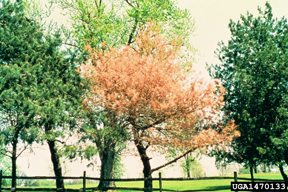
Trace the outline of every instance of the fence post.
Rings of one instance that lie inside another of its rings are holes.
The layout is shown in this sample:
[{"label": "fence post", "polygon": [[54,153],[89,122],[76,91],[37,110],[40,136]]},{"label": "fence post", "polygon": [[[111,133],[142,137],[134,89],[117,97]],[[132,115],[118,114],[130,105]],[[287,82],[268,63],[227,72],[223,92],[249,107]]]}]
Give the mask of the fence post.
[{"label": "fence post", "polygon": [[237,173],[238,172],[234,171],[234,181],[237,182]]},{"label": "fence post", "polygon": [[86,186],[86,171],[84,171],[83,174],[83,192],[85,192],[86,188],[85,190]]},{"label": "fence post", "polygon": [[[237,173],[238,172],[234,171],[234,182],[237,182]],[[237,191],[236,191],[234,192],[239,192]]]},{"label": "fence post", "polygon": [[2,170],[0,170],[0,192],[1,192],[2,186]]},{"label": "fence post", "polygon": [[162,181],[161,172],[159,172],[159,184],[160,192],[162,192]]}]

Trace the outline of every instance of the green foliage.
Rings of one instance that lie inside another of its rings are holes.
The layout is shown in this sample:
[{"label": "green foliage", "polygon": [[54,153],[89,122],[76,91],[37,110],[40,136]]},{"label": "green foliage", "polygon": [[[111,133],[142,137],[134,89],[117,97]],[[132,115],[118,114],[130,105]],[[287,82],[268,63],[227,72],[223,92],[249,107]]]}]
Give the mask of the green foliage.
[{"label": "green foliage", "polygon": [[[26,144],[31,144],[34,142],[42,142],[46,140],[54,141],[58,138],[64,139],[76,125],[76,120],[81,109],[82,96],[85,86],[79,74],[75,70],[79,67],[75,62],[75,55],[69,50],[61,51],[62,42],[59,32],[49,34],[45,34],[44,29],[39,23],[26,15],[25,8],[22,1],[12,3],[9,1],[2,1],[2,5],[0,13],[0,38],[1,36],[0,48],[0,122],[3,126],[0,127],[0,144],[13,147],[13,151],[10,152],[12,160],[12,175],[16,173],[16,160],[22,151],[17,151],[17,145],[20,139]],[[12,186],[16,184],[15,179],[12,179]]]},{"label": "green foliage", "polygon": [[[0,170],[2,170],[2,175],[5,176],[10,176],[11,174],[12,169],[11,164],[11,159],[7,157],[0,154]],[[2,184],[3,186],[7,186],[11,185],[11,180],[9,179],[10,180],[6,179],[4,179],[2,180]]]},{"label": "green foliage", "polygon": [[273,18],[272,9],[269,3],[266,3],[266,8],[263,12],[259,7],[259,16],[255,17],[249,13],[245,16],[241,14],[241,20],[237,22],[230,21],[229,26],[231,33],[231,38],[226,46],[222,41],[217,50],[217,55],[222,64],[211,65],[210,71],[211,77],[220,79],[227,92],[225,96],[225,110],[230,119],[234,119],[239,131],[241,132],[241,136],[232,143],[231,148],[218,156],[218,160],[236,161],[253,167],[259,163],[256,162],[263,162],[267,164],[277,164],[286,158],[288,137],[287,132],[288,124],[287,115],[288,87],[286,82],[288,81],[288,65],[287,60],[288,54],[287,50],[288,46],[288,27],[286,18],[279,19]]},{"label": "green foliage", "polygon": [[36,187],[40,186],[40,182],[42,181],[37,180],[33,180],[31,179],[30,181],[30,179],[26,181],[25,182],[24,186],[31,187]]},{"label": "green foliage", "polygon": [[39,60],[35,51],[44,48],[38,45],[44,44],[41,32],[37,32],[38,28],[37,24],[33,22],[30,23],[23,13],[23,7],[17,3],[13,4],[3,0],[0,15],[1,24],[0,33],[1,38],[0,53],[0,122],[2,125],[0,128],[0,140],[2,144],[6,145],[12,142],[13,138],[17,138],[20,136],[30,142],[32,137],[37,139],[37,135],[28,132],[28,127],[34,128],[31,123],[34,117],[37,104],[34,99],[37,97],[37,92],[35,85],[37,81],[37,76],[40,70]]},{"label": "green foliage", "polygon": [[[181,162],[180,166],[182,170],[184,177],[191,178],[195,178],[204,177],[205,175],[205,173],[202,166],[199,161],[199,158],[201,151],[195,151],[185,155],[181,160],[180,162]],[[166,158],[169,162],[170,161],[178,157],[187,151],[188,150],[183,149],[181,150],[173,148],[172,148],[168,150],[168,153],[166,153]]]},{"label": "green foliage", "polygon": [[200,164],[195,158],[194,161],[192,161],[190,166],[192,167],[190,168],[192,173],[192,178],[197,178],[206,176],[205,175],[205,173],[201,164]]},{"label": "green foliage", "polygon": [[250,170],[247,168],[243,167],[239,169],[239,174],[250,174]]},{"label": "green foliage", "polygon": [[[53,2],[57,3],[61,9],[63,9],[62,13],[69,16],[72,22],[72,30],[63,27],[63,31],[66,37],[66,44],[75,46],[79,52],[83,53],[83,47],[89,43],[92,47],[99,50],[105,49],[109,49],[112,47],[120,47],[129,44],[133,44],[140,28],[148,21],[155,21],[158,25],[162,26],[162,32],[167,38],[182,37],[185,45],[186,46],[185,57],[188,57],[190,51],[195,52],[195,49],[189,44],[189,36],[194,30],[194,22],[191,17],[190,13],[186,10],[182,10],[177,7],[175,0],[161,1],[163,0],[111,0],[107,1],[95,0],[81,0],[77,1],[67,0],[53,0]],[[100,44],[105,41],[105,48]]]},{"label": "green foliage", "polygon": [[117,153],[115,154],[114,167],[114,177],[115,179],[119,179],[123,177],[124,173],[125,169],[124,171],[124,166],[121,162],[121,157],[119,153]]},{"label": "green foliage", "polygon": [[[19,150],[17,146],[20,139],[22,140],[24,144],[29,144],[38,139],[38,132],[35,131],[37,122],[37,116],[36,114],[38,102],[35,100],[38,96],[37,82],[39,73],[41,69],[39,54],[45,47],[44,39],[39,26],[36,22],[30,20],[23,14],[23,7],[21,3],[12,3],[9,1],[2,1],[2,7],[0,7],[0,35],[1,39],[0,48],[0,125],[0,145],[4,146],[0,152],[5,155],[9,156],[11,159],[11,175],[16,177],[16,161],[18,157],[26,148]],[[16,179],[12,179],[12,186],[16,186]]]},{"label": "green foliage", "polygon": [[34,21],[38,23],[45,32],[45,33],[49,34],[53,34],[53,33],[57,27],[56,28],[56,23],[54,23],[51,21],[49,21],[49,17],[50,17],[52,12],[54,8],[52,3],[47,1],[33,0],[21,0],[21,2],[24,8],[24,14],[25,14],[27,18],[29,18]]},{"label": "green foliage", "polygon": [[[83,49],[88,43],[93,49],[104,50],[111,49],[112,47],[119,48],[128,44],[132,46],[138,34],[139,29],[145,25],[147,21],[155,21],[158,25],[162,26],[162,33],[169,39],[174,38],[174,36],[183,38],[183,52],[182,59],[189,57],[190,51],[195,52],[189,42],[189,35],[194,29],[194,24],[188,11],[179,10],[176,5],[176,1],[172,0],[165,1],[159,0],[130,0],[111,0],[107,1],[95,0],[80,0],[76,1],[70,0],[51,0],[55,3],[63,10],[62,13],[68,15],[71,20],[72,27],[61,27],[65,36],[65,44],[71,46],[78,55],[79,63],[85,62],[89,57],[87,50]],[[130,137],[129,133],[123,129],[121,122],[125,122],[125,117],[120,117],[105,109],[97,109],[93,106],[89,106],[89,111],[81,129],[83,134],[79,142],[86,143],[88,140],[94,143],[97,150],[90,146],[86,148],[82,148],[78,151],[78,155],[85,158],[90,159],[98,153],[102,158],[104,153],[115,153],[114,169],[115,173],[115,177],[120,177],[122,170],[118,156],[123,148],[125,147],[125,143]],[[70,153],[68,151],[70,157],[75,157],[77,152],[74,151]],[[93,161],[88,166],[94,166]],[[87,98],[90,96],[88,91]]]},{"label": "green foliage", "polygon": [[229,163],[225,162],[224,163],[220,161],[221,162],[217,161],[219,162],[216,161],[216,167],[220,176],[229,175],[234,173],[234,171],[239,172],[239,174],[240,174],[238,166],[239,166],[238,164],[233,162],[228,164]]},{"label": "green foliage", "polygon": [[[39,132],[38,128],[31,126],[33,121],[34,124],[41,125],[49,123],[52,126],[63,126],[67,123],[73,124],[73,116],[81,99],[81,81],[80,77],[76,71],[77,66],[73,62],[73,56],[68,58],[66,53],[60,51],[61,40],[58,33],[53,37],[44,35],[39,25],[25,16],[23,12],[23,8],[21,4],[10,4],[4,0],[0,17],[2,24],[1,23],[0,37],[6,37],[1,39],[0,52],[0,94],[1,116],[2,123],[7,125],[5,130],[1,131],[7,140],[7,135],[6,130],[10,131],[17,131],[21,128],[21,137],[31,143],[39,138]],[[63,133],[62,129],[51,133],[42,136],[46,139],[52,139],[49,137],[57,137]],[[12,120],[16,125],[11,125]]]}]

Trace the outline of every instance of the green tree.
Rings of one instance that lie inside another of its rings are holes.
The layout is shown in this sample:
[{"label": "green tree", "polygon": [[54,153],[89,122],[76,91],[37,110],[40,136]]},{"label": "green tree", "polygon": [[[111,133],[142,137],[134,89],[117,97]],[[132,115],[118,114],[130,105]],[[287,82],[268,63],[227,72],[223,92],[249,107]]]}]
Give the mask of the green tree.
[{"label": "green tree", "polygon": [[[105,109],[96,109],[91,106],[85,106],[87,111],[83,111],[87,118],[81,128],[81,137],[79,140],[80,148],[74,147],[75,148],[67,147],[65,153],[73,160],[77,155],[90,160],[97,154],[99,154],[101,164],[100,167],[100,181],[98,187],[114,187],[116,182],[110,181],[104,181],[101,179],[110,178],[110,179],[121,176],[121,169],[120,154],[123,149],[126,145],[125,141],[126,142],[129,137],[129,135],[127,131],[121,127],[120,122],[121,117],[117,118],[115,113],[113,113]],[[95,166],[93,162],[89,162],[88,166]],[[94,143],[94,145],[85,145],[90,142]]]},{"label": "green tree", "polygon": [[177,158],[183,154],[185,154],[181,160],[180,164],[180,168],[181,167],[185,177],[190,178],[195,178],[204,177],[205,174],[203,170],[202,165],[198,162],[199,158],[201,151],[202,150],[198,150],[192,151],[189,153],[184,153],[188,151],[188,150],[184,148],[185,149],[175,149],[172,148],[167,151],[166,152],[166,159],[169,161],[173,160],[176,158]]},{"label": "green tree", "polygon": [[122,45],[133,44],[140,28],[148,21],[156,21],[156,23],[162,27],[162,33],[164,33],[167,38],[183,37],[185,44],[186,50],[190,50],[185,52],[186,57],[196,50],[189,44],[189,36],[194,30],[194,22],[191,17],[190,13],[186,10],[182,10],[177,7],[175,0],[170,0],[166,1],[158,0],[154,1],[150,0],[110,0],[105,2],[101,0],[80,0],[76,1],[68,0],[54,0],[63,10],[63,14],[70,17],[72,29],[63,28],[66,36],[66,44],[78,48],[78,51],[83,52],[83,47],[89,44],[92,48],[100,50],[103,48],[101,43],[105,42],[105,49],[109,49],[124,46]]},{"label": "green tree", "polygon": [[[245,16],[241,14],[241,20],[237,22],[230,21],[229,26],[231,33],[231,38],[226,46],[222,41],[217,50],[217,55],[222,64],[211,65],[210,73],[213,78],[217,78],[221,80],[224,87],[227,91],[225,95],[225,110],[230,119],[234,119],[242,136],[236,139],[232,144],[230,149],[219,155],[219,159],[244,163],[250,167],[251,177],[253,178],[253,169],[260,163],[264,163],[268,166],[272,164],[280,165],[280,171],[283,161],[288,162],[288,150],[287,146],[288,138],[287,101],[288,97],[288,87],[286,82],[288,81],[288,67],[287,60],[288,54],[287,50],[288,44],[288,27],[286,18],[279,19],[273,18],[272,9],[269,3],[266,3],[266,7],[264,11],[259,8],[259,16],[255,17],[249,13]],[[287,183],[287,177],[283,171],[281,174]]]},{"label": "green tree", "polygon": [[[70,131],[70,129],[76,125],[76,119],[78,112],[81,108],[82,89],[85,87],[79,75],[76,71],[77,66],[74,61],[75,58],[71,52],[60,50],[62,41],[58,32],[52,35],[45,35],[40,25],[31,19],[26,17],[23,5],[21,1],[13,4],[8,1],[3,1],[0,16],[1,21],[0,70],[0,105],[1,121],[7,126],[1,126],[1,142],[5,145],[11,144],[12,148],[11,159],[12,157],[12,176],[16,176],[16,160],[21,152],[17,154],[17,146],[19,139],[29,144],[46,140],[49,146],[51,154],[51,159],[54,166],[54,172],[57,177],[62,176],[61,167],[56,144],[57,138],[64,138]],[[57,178],[56,183],[57,188],[64,188],[63,180]],[[12,179],[12,187],[16,187],[16,180]]]},{"label": "green tree", "polygon": [[[66,143],[60,140],[68,137],[74,134],[73,128],[77,126],[76,120],[77,120],[81,110],[82,95],[85,87],[80,76],[75,70],[79,67],[75,63],[73,57],[67,57],[68,54],[59,50],[61,45],[62,40],[58,38],[48,38],[52,41],[46,53],[47,55],[43,61],[43,71],[41,75],[42,83],[38,87],[40,90],[41,95],[37,98],[39,103],[38,108],[39,115],[38,124],[44,128],[43,133],[41,136],[41,140],[46,140],[50,150],[55,176],[59,177],[62,176],[62,172],[60,160],[60,154],[57,143],[64,144]],[[62,179],[57,179],[56,182],[57,188],[64,188],[64,183]]]},{"label": "green tree", "polygon": [[[38,137],[31,131],[36,129],[32,122],[35,117],[35,108],[36,104],[34,99],[37,94],[36,87],[34,86],[37,82],[37,75],[40,70],[40,65],[38,65],[37,55],[38,53],[34,51],[43,49],[39,45],[44,44],[41,33],[38,33],[39,27],[36,23],[29,21],[23,13],[23,6],[17,2],[13,4],[8,1],[2,1],[2,5],[0,13],[1,29],[0,34],[1,38],[0,53],[0,119],[1,123],[0,140],[7,155],[11,156],[12,168],[12,176],[16,177],[16,161],[18,157],[22,152],[17,150],[19,139],[30,143]],[[12,187],[16,187],[16,180],[15,177],[12,181]],[[7,147],[10,146],[11,150]]]},{"label": "green tree", "polygon": [[[190,159],[190,163],[191,162],[189,166],[191,167],[189,168],[192,173],[192,177],[194,178],[205,177],[205,173],[201,164],[197,159],[194,159],[192,162]],[[186,163],[187,168],[188,166],[188,164]],[[188,162],[186,160],[185,158],[185,162]]]},{"label": "green tree", "polygon": [[[113,0],[109,1],[93,0],[80,0],[76,1],[66,0],[54,0],[58,4],[69,17],[72,22],[72,30],[65,29],[66,40],[64,44],[72,46],[81,55],[79,62],[85,60],[86,53],[83,48],[88,44],[94,49],[103,50],[108,50],[114,47],[120,47],[129,44],[133,45],[135,38],[138,34],[139,29],[148,21],[155,21],[163,27],[162,33],[171,39],[174,35],[183,37],[183,58],[187,58],[194,50],[190,44],[188,38],[190,34],[194,29],[194,24],[188,11],[180,10],[175,4],[174,0],[163,1],[159,0],[155,1],[148,0],[142,0],[138,1],[132,0],[123,0],[119,1]],[[86,134],[85,139],[89,139],[96,144],[98,153],[101,160],[101,174],[100,178],[113,178],[115,156],[117,149],[121,149],[123,144],[125,145],[125,140],[129,139],[129,135],[124,131],[114,113],[106,109],[100,110],[90,105],[89,108],[88,122],[91,126],[82,129]],[[100,180],[99,187],[114,186],[114,182]],[[96,150],[87,151],[91,156],[96,154],[90,152]],[[105,129],[99,129],[99,125],[103,125]],[[126,117],[117,117],[123,119]]]}]

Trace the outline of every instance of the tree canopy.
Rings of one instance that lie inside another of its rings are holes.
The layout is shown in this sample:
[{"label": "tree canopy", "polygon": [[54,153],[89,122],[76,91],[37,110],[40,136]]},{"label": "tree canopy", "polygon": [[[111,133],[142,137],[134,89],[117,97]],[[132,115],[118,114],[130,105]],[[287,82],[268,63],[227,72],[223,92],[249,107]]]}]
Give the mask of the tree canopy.
[{"label": "tree canopy", "polygon": [[[147,29],[143,28],[139,33],[139,37],[136,38],[134,47],[128,45],[119,49],[112,49],[109,51],[100,51],[93,49],[89,45],[85,48],[91,52],[92,63],[88,64],[82,66],[82,74],[89,79],[91,88],[92,96],[85,101],[116,112],[116,116],[121,116],[122,122],[120,124],[122,128],[129,129],[132,135],[133,140],[141,158],[144,167],[143,172],[145,178],[150,178],[153,171],[157,170],[151,168],[146,150],[150,147],[156,145],[172,145],[176,147],[185,147],[194,149],[223,142],[229,142],[237,133],[234,132],[235,126],[231,121],[228,127],[222,128],[218,127],[218,131],[206,128],[194,127],[198,122],[209,118],[210,114],[215,113],[222,104],[222,96],[224,89],[219,89],[218,94],[215,94],[217,83],[203,81],[203,79],[197,77],[194,72],[190,77],[183,69],[183,63],[177,59],[177,54],[181,46],[181,40],[167,41],[164,37],[159,34],[160,28],[154,23],[147,24]],[[145,188],[152,188],[151,181],[145,181]],[[104,42],[101,46],[105,47]],[[208,115],[205,110],[209,111]]]},{"label": "tree canopy", "polygon": [[[57,4],[70,19],[72,27],[64,29],[65,39],[64,44],[72,47],[79,55],[80,62],[87,61],[91,56],[82,48],[88,44],[94,49],[101,50],[108,50],[112,48],[119,48],[128,44],[133,45],[141,27],[146,25],[146,21],[154,21],[163,27],[162,33],[169,39],[173,39],[175,35],[182,37],[182,52],[183,58],[187,58],[192,55],[194,51],[188,40],[190,35],[194,29],[194,23],[188,11],[179,9],[176,5],[176,1],[172,0],[166,1],[145,1],[123,0],[119,1],[83,0],[76,1],[66,0],[54,0]],[[90,145],[84,151],[86,159],[98,153],[101,161],[101,171],[100,178],[113,178],[114,172],[113,162],[120,151],[126,144],[125,142],[130,138],[125,129],[121,129],[118,123],[122,119],[109,109],[93,106],[95,107],[91,107],[87,115],[89,121],[85,121],[86,126],[81,129],[83,136],[80,141],[83,145],[88,139],[94,143],[98,150],[94,150]],[[114,182],[100,180],[99,187],[106,186],[114,186]],[[75,152],[70,152],[71,156],[75,156]],[[101,45],[105,42],[105,48]]]},{"label": "tree canopy", "polygon": [[185,39],[186,46],[191,43],[188,42],[189,36],[194,31],[194,23],[189,12],[178,8],[175,0],[170,0],[166,1],[156,0],[152,1],[148,0],[119,0],[104,1],[98,0],[81,0],[77,1],[65,0],[54,0],[63,10],[63,14],[69,15],[72,23],[72,30],[67,39],[67,43],[78,46],[81,50],[88,42],[93,48],[102,49],[101,45],[102,41],[106,43],[106,49],[113,48],[133,43],[134,42],[140,28],[148,21],[154,21],[163,27],[162,33],[164,33],[166,37],[181,36]]},{"label": "tree canopy", "polygon": [[251,167],[256,166],[258,162],[262,162],[274,164],[278,164],[284,161],[288,164],[288,153],[286,145],[287,141],[287,90],[288,71],[287,64],[287,46],[288,30],[287,19],[283,18],[280,20],[273,18],[272,9],[269,3],[266,3],[266,7],[264,11],[259,8],[259,16],[255,17],[249,13],[245,16],[241,14],[241,20],[237,22],[230,21],[229,26],[231,33],[231,38],[227,45],[220,43],[217,51],[217,55],[221,63],[213,65],[210,69],[211,77],[220,79],[223,86],[227,91],[224,96],[225,110],[230,119],[234,119],[238,129],[241,133],[241,137],[234,140],[230,153],[226,153],[221,157],[233,161],[242,162]]},{"label": "tree canopy", "polygon": [[[3,0],[0,14],[1,26],[0,37],[1,35],[0,56],[0,113],[1,127],[0,138],[1,144],[5,146],[1,151],[12,158],[12,176],[16,176],[16,160],[22,151],[17,152],[17,145],[20,139],[31,144],[35,140],[37,139],[37,135],[33,128],[35,127],[34,119],[36,115],[37,102],[35,102],[35,98],[37,98],[38,92],[36,85],[41,68],[39,57],[39,53],[44,47],[44,42],[43,35],[39,30],[39,26],[34,22],[25,17],[23,13],[23,6],[18,3],[12,3]],[[16,180],[12,179],[12,187],[16,187]],[[10,146],[11,150],[7,147]]]},{"label": "tree canopy", "polygon": [[[0,14],[1,26],[0,37],[1,35],[0,56],[0,113],[1,127],[0,138],[1,144],[7,145],[11,144],[12,172],[12,176],[16,177],[16,159],[21,154],[21,150],[17,155],[17,145],[20,139],[24,142],[31,144],[35,141],[40,141],[47,140],[51,150],[55,150],[55,139],[58,137],[64,137],[68,126],[71,127],[75,125],[75,118],[81,105],[82,89],[84,89],[84,85],[78,73],[76,72],[77,64],[75,64],[73,55],[60,50],[61,43],[60,34],[56,32],[53,36],[44,34],[43,30],[37,22],[25,15],[24,7],[21,1],[13,3],[3,0]],[[52,156],[56,154],[51,152],[53,163],[57,160]],[[12,182],[12,187],[16,186],[15,178]],[[54,169],[58,168],[58,164]]]}]

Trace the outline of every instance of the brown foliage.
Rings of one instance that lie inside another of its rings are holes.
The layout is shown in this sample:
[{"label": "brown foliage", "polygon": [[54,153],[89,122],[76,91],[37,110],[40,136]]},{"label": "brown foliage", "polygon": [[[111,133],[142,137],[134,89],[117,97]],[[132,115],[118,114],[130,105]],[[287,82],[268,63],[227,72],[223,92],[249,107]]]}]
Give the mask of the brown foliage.
[{"label": "brown foliage", "polygon": [[145,141],[146,145],[171,145],[188,148],[197,148],[218,143],[230,142],[232,138],[240,133],[235,131],[235,126],[232,121],[225,128],[217,127],[218,131],[201,127],[199,122],[211,123],[213,118],[213,114],[219,114],[218,110],[223,103],[223,95],[225,91],[221,86],[219,93],[215,93],[217,86],[220,86],[217,81],[205,81],[197,76],[195,73],[188,73],[183,70],[183,64],[177,58],[179,52],[181,39],[173,42],[166,41],[159,33],[159,28],[153,23],[149,23],[146,29],[142,29],[135,43],[135,47],[127,46],[121,49],[113,49],[105,51],[93,51],[89,45],[85,48],[91,51],[92,63],[88,63],[82,66],[82,72],[85,77],[89,79],[92,90],[90,101],[94,104],[116,112],[119,115],[125,117],[127,125],[122,128],[132,128],[133,138],[139,142]]}]

